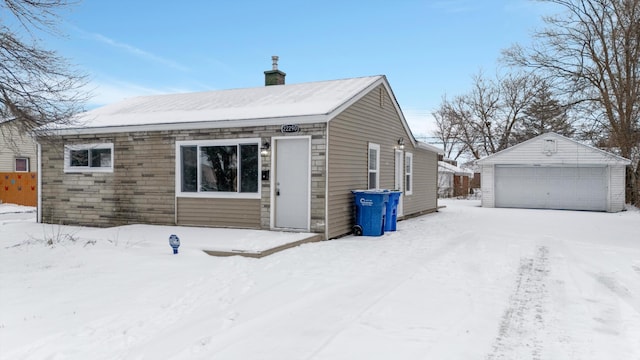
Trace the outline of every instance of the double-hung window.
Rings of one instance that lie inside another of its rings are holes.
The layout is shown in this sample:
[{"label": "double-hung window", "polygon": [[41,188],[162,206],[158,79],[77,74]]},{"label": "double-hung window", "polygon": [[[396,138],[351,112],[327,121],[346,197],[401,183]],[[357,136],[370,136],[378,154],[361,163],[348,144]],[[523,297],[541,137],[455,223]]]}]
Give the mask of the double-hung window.
[{"label": "double-hung window", "polygon": [[101,143],[98,144],[65,145],[64,158],[64,172],[113,172],[113,143]]},{"label": "double-hung window", "polygon": [[379,189],[379,178],[380,156],[380,144],[369,143],[368,152],[368,189]]},{"label": "double-hung window", "polygon": [[184,196],[221,197],[241,197],[248,198],[259,197],[260,193],[259,179],[260,159],[260,139],[238,139],[234,140],[188,141],[177,142],[176,176],[177,192]]},{"label": "double-hung window", "polygon": [[412,163],[413,157],[412,153],[405,153],[405,192],[407,195],[411,195],[412,193],[413,188],[412,184],[413,178],[413,168]]}]

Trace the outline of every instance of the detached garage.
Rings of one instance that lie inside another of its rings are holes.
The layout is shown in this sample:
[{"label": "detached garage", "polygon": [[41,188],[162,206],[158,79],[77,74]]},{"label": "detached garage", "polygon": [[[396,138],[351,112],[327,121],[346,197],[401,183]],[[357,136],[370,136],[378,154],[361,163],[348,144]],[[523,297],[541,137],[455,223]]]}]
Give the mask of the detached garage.
[{"label": "detached garage", "polygon": [[548,133],[529,140],[477,161],[481,169],[482,183],[482,207],[528,208],[580,210],[616,212],[624,209],[625,191],[625,167],[631,162],[625,158],[591,147],[554,133]]}]

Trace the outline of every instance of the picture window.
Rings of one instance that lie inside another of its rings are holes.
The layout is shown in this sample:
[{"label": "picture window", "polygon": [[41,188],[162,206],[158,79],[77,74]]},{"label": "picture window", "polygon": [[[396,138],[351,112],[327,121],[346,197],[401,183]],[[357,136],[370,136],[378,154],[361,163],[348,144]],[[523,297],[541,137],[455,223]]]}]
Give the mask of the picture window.
[{"label": "picture window", "polygon": [[230,142],[226,140],[218,141],[183,142],[178,144],[179,154],[178,152],[179,166],[177,173],[179,188],[179,192],[184,195],[189,194],[196,194],[214,197],[228,195],[232,196],[236,194],[254,196],[259,194],[260,144],[259,139],[252,139],[239,142]]}]

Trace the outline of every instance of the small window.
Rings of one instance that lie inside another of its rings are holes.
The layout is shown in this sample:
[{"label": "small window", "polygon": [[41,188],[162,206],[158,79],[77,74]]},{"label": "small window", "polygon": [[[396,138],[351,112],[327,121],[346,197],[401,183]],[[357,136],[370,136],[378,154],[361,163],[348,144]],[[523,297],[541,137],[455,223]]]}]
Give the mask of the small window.
[{"label": "small window", "polygon": [[405,156],[405,183],[406,181],[405,188],[405,192],[407,195],[411,195],[412,193],[413,188],[412,183],[413,178],[412,173],[412,153],[406,153]]},{"label": "small window", "polygon": [[65,145],[65,150],[64,159],[65,165],[65,172],[113,172],[113,143],[104,143],[102,144]]},{"label": "small window", "polygon": [[370,143],[368,153],[368,189],[379,189],[379,174],[380,152],[380,146],[377,144]]},{"label": "small window", "polygon": [[177,155],[179,168],[176,174],[179,178],[176,183],[180,184],[179,192],[184,195],[189,194],[213,197],[237,196],[240,192],[250,197],[259,196],[259,139],[238,140],[214,140],[210,141],[180,142],[177,147],[180,151]]},{"label": "small window", "polygon": [[15,172],[29,172],[29,158],[25,157],[20,157],[15,159]]}]

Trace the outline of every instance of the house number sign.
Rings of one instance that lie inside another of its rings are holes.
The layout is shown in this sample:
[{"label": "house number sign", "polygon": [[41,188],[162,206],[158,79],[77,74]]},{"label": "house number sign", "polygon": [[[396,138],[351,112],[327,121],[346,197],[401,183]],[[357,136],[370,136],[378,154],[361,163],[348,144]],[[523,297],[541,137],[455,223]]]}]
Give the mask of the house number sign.
[{"label": "house number sign", "polygon": [[281,126],[281,132],[284,133],[296,133],[300,130],[298,125],[294,124],[286,124]]}]

